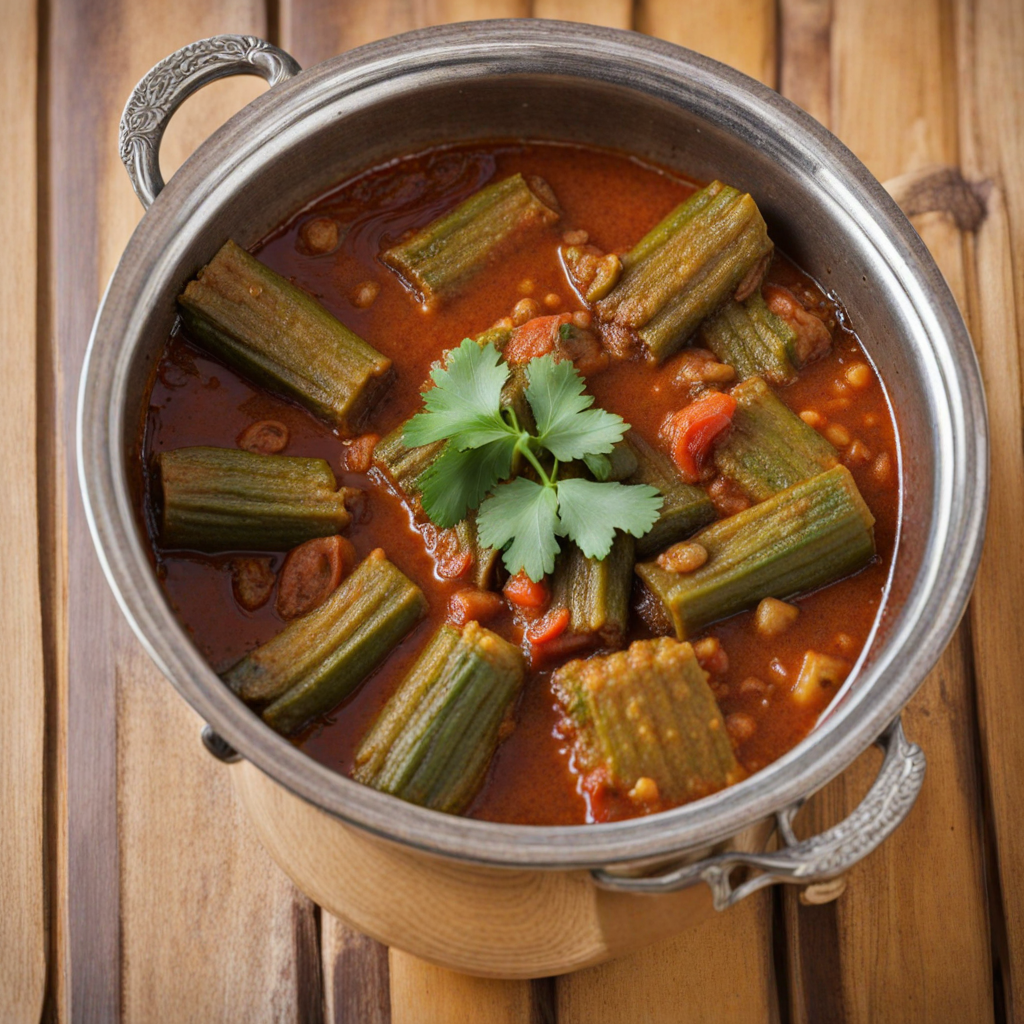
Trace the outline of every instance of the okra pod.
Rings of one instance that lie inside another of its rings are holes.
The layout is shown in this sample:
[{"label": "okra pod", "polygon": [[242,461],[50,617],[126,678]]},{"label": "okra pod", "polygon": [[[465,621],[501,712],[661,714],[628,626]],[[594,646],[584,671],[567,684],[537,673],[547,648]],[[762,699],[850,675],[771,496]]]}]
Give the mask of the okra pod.
[{"label": "okra pod", "polygon": [[728,437],[715,446],[714,461],[719,472],[732,480],[754,501],[761,501],[776,493],[833,467],[838,463],[838,453],[828,441],[787,407],[760,377],[750,377],[733,388],[731,393],[737,403]]},{"label": "okra pod", "polygon": [[750,272],[767,263],[773,248],[763,219],[752,197],[715,180],[672,211],[622,258],[622,273],[613,289],[594,306],[600,321],[636,332],[653,360],[660,362],[678,350],[694,332],[700,323],[731,297]]},{"label": "okra pod", "polygon": [[[373,459],[375,470],[384,477],[406,502],[418,519],[423,519],[418,482],[419,478],[440,454],[446,442],[442,441],[411,448],[406,446],[403,441],[404,423],[380,440],[374,448]],[[470,580],[479,588],[486,589],[491,584],[499,553],[491,548],[482,546],[477,539],[476,511],[450,529],[433,530],[432,536],[427,538],[432,550],[443,549],[455,557],[464,552],[472,559]]]},{"label": "okra pod", "polygon": [[387,559],[382,549],[374,549],[320,607],[289,623],[277,636],[249,653],[221,677],[242,700],[261,708],[264,721],[280,733],[290,735],[333,708],[353,692],[429,610],[423,592]]},{"label": "okra pod", "polygon": [[708,552],[707,562],[692,572],[673,572],[660,567],[656,560],[638,564],[635,570],[662,607],[680,640],[694,636],[711,623],[752,607],[765,597],[783,599],[823,587],[864,567],[875,556],[873,517],[847,468],[838,466],[793,486],[740,513],[714,523],[692,538]]},{"label": "okra pod", "polygon": [[345,433],[355,433],[391,381],[391,361],[341,323],[312,298],[229,240],[178,298],[182,316],[191,337],[254,382],[290,397]]},{"label": "okra pod", "polygon": [[627,481],[632,484],[641,483],[653,486],[663,495],[664,500],[660,514],[650,531],[636,542],[636,555],[645,558],[677,541],[684,539],[716,518],[714,505],[704,490],[681,480],[672,461],[667,455],[651,446],[635,431],[629,431],[624,439],[636,458],[639,467]]},{"label": "okra pod", "polygon": [[246,550],[284,551],[310,538],[337,534],[351,522],[345,501],[359,492],[339,487],[329,465],[324,459],[261,454],[238,450],[199,446],[161,452],[155,457],[162,490],[161,546],[205,551]]},{"label": "okra pod", "polygon": [[664,637],[633,642],[627,650],[570,662],[555,672],[551,683],[574,735],[575,763],[584,775],[602,771],[613,791],[665,807],[694,800],[738,781],[744,774],[734,755],[721,714],[690,644]]},{"label": "okra pod", "polygon": [[560,218],[546,184],[539,181],[528,183],[520,172],[486,186],[403,242],[383,252],[380,258],[419,292],[425,304],[432,305],[455,290],[457,286],[488,264],[513,237],[532,227],[552,224]]},{"label": "okra pod", "polygon": [[568,608],[571,617],[566,631],[573,636],[592,636],[595,644],[614,648],[622,645],[627,630],[634,561],[634,541],[630,535],[618,531],[609,554],[602,560],[587,558],[575,543],[567,542],[558,556],[553,577],[551,608]]},{"label": "okra pod", "polygon": [[768,309],[759,287],[744,303],[731,300],[716,314],[703,322],[699,331],[701,344],[712,351],[720,361],[732,365],[739,380],[759,375],[774,384],[786,384],[796,380],[797,372],[792,358],[797,334],[786,322]]},{"label": "okra pod", "polygon": [[456,814],[465,810],[479,790],[500,740],[502,726],[526,678],[522,652],[472,619],[461,629],[448,623],[439,628],[362,742],[356,754],[353,779],[427,808]]}]

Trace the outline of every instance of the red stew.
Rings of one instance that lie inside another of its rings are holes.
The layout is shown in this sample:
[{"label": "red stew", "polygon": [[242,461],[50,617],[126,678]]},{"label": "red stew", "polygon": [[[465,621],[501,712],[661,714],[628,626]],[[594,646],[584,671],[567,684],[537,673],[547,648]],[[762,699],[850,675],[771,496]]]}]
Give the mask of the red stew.
[{"label": "red stew", "polygon": [[[294,739],[310,756],[341,772],[351,772],[355,747],[441,622],[478,617],[498,635],[523,644],[524,620],[511,609],[546,608],[545,586],[514,578],[486,598],[468,597],[457,566],[438,564],[424,542],[432,527],[414,519],[400,497],[366,474],[376,439],[420,409],[423,384],[441,354],[507,316],[535,324],[516,341],[527,357],[540,354],[558,324],[590,319],[559,258],[559,245],[583,241],[606,253],[624,252],[698,186],[680,176],[624,155],[567,145],[499,143],[436,149],[401,159],[344,182],[284,223],[255,250],[259,260],[295,284],[392,361],[397,373],[361,435],[345,437],[294,402],[256,386],[199,347],[179,327],[169,339],[153,383],[145,429],[146,466],[157,453],[194,444],[277,452],[285,435],[285,454],[326,458],[341,485],[362,490],[343,550],[313,545],[327,589],[376,547],[423,590],[430,612],[353,695]],[[854,663],[878,612],[895,541],[898,489],[894,425],[884,390],[837,301],[780,254],[775,254],[763,288],[767,302],[773,290],[823,324],[833,339],[828,353],[806,364],[794,382],[773,389],[787,406],[834,444],[875,517],[876,558],[853,577],[788,602],[800,610],[796,622],[772,636],[758,629],[755,611],[736,614],[705,629],[695,644],[741,768],[753,773],[786,752],[806,734],[836,692],[825,687],[801,704],[791,694],[808,650]],[[652,808],[603,792],[593,776],[580,777],[550,684],[552,670],[580,653],[569,651],[530,670],[515,712],[515,727],[502,743],[467,814],[488,820],[536,824],[572,824],[645,812]],[[486,185],[516,172],[543,177],[558,199],[560,220],[530,232],[443,303],[425,310],[406,284],[378,259],[381,251]],[[613,358],[611,367],[586,379],[598,406],[622,416],[648,443],[672,454],[684,475],[702,481],[723,517],[750,504],[727,480],[707,474],[707,454],[719,433],[729,429],[731,380],[704,391],[710,415],[693,412],[703,365],[721,366],[700,349],[686,348],[657,367],[640,357]],[[269,596],[288,552],[264,554],[241,564],[237,554],[163,550],[154,535],[156,565],[169,601],[202,653],[219,672],[283,629],[282,599]],[[535,639],[557,641],[569,616],[554,614],[531,626]],[[650,622],[633,613],[627,641],[652,635]],[[289,618],[306,607],[307,595],[297,592],[283,601]],[[153,485],[147,522],[153,522],[158,499]]]}]

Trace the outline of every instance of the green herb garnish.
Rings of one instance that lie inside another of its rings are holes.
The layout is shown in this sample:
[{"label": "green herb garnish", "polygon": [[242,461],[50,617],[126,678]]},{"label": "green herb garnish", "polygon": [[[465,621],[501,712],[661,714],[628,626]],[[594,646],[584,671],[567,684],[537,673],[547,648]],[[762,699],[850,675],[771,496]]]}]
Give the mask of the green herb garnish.
[{"label": "green herb garnish", "polygon": [[[651,486],[606,482],[609,464],[606,456],[630,427],[620,416],[592,407],[594,398],[584,393],[585,383],[570,361],[557,362],[549,353],[528,363],[526,397],[537,425],[534,433],[522,428],[512,408],[502,408],[501,393],[510,371],[492,344],[481,345],[468,338],[449,354],[446,365],[430,372],[435,386],[423,393],[425,409],[407,423],[402,439],[409,448],[446,440],[445,449],[417,481],[424,512],[437,527],[452,527],[478,506],[479,538],[484,545],[504,550],[503,562],[511,574],[524,570],[534,582],[553,570],[561,535],[573,539],[587,557],[601,559],[608,555],[617,529],[641,538],[652,526],[663,502],[660,493]],[[558,481],[559,463],[582,458],[597,480],[575,478]],[[533,468],[540,482],[519,475],[506,483],[518,455]]]}]

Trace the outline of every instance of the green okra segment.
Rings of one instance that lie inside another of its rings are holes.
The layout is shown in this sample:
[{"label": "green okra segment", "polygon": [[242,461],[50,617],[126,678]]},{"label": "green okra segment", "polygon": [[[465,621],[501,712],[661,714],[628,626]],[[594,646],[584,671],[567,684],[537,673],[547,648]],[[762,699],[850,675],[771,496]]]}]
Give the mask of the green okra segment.
[{"label": "green okra segment", "polygon": [[[721,714],[690,644],[664,637],[633,642],[627,650],[570,662],[554,673],[552,686],[573,729],[576,763],[584,775],[603,770],[613,790],[623,795],[644,791],[644,801],[654,796],[666,807],[703,797],[739,780],[744,774],[734,755]],[[652,780],[657,789],[652,793],[650,785],[636,786],[641,779]]]},{"label": "green okra segment", "polygon": [[554,198],[545,182],[532,179],[529,184],[520,172],[484,187],[446,214],[432,222],[407,240],[383,252],[380,258],[418,290],[426,304],[431,305],[452,292],[465,280],[483,268],[515,236],[531,227],[554,224],[559,218]]},{"label": "green okra segment", "polygon": [[391,361],[346,327],[312,298],[260,262],[232,241],[228,241],[178,298],[185,326],[195,341],[258,384],[294,399],[318,416],[347,433],[355,433],[391,380]]},{"label": "green okra segment", "polygon": [[731,393],[737,403],[729,435],[715,447],[714,460],[719,472],[733,481],[756,503],[837,465],[838,453],[830,443],[784,404],[760,377],[751,377],[735,386]]},{"label": "green okra segment", "polygon": [[630,535],[618,531],[607,557],[601,560],[586,557],[576,544],[570,541],[565,543],[557,559],[552,582],[551,608],[567,608],[571,614],[567,633],[579,637],[591,636],[596,644],[609,647],[622,647],[627,629],[634,562],[634,541]]},{"label": "green okra segment", "polygon": [[288,624],[277,636],[248,654],[221,676],[230,689],[243,700],[260,708],[264,721],[280,733],[290,735],[333,708],[353,692],[427,613],[428,605],[422,591],[387,559],[382,549],[374,549],[320,607]]},{"label": "green okra segment", "polygon": [[[404,423],[379,441],[374,449],[373,458],[374,467],[404,499],[418,519],[423,519],[417,480],[440,454],[446,442],[442,441],[411,448],[403,444]],[[491,585],[500,552],[480,544],[477,536],[476,511],[450,529],[437,529],[432,526],[424,534],[429,548],[439,556],[443,551],[445,561],[452,566],[463,556],[471,560],[467,573],[475,586],[485,590]]]},{"label": "green okra segment", "polygon": [[454,814],[463,813],[479,789],[501,738],[502,729],[525,678],[525,664],[520,650],[472,620],[461,628],[446,623],[439,628],[362,742],[356,754],[353,779],[422,806]]},{"label": "green okra segment", "polygon": [[631,484],[641,483],[653,486],[663,495],[664,501],[658,518],[650,531],[636,542],[636,556],[645,558],[677,541],[687,538],[697,530],[716,519],[717,514],[711,500],[702,488],[683,482],[679,477],[673,462],[666,454],[651,446],[634,430],[627,433],[625,440],[639,466],[627,482]]},{"label": "green okra segment", "polygon": [[757,605],[765,597],[784,599],[822,587],[863,568],[875,556],[873,517],[847,468],[838,466],[797,484],[744,511],[710,525],[692,538],[707,550],[708,560],[692,573],[673,572],[660,567],[656,560],[637,564],[636,571],[653,596],[659,601],[680,640],[696,635],[711,623]]},{"label": "green okra segment", "polygon": [[797,376],[794,360],[796,334],[792,327],[769,310],[759,288],[743,303],[731,300],[717,313],[703,322],[699,330],[701,344],[713,352],[721,362],[732,365],[739,380],[759,375],[772,383],[781,385],[793,382]]},{"label": "green okra segment", "polygon": [[324,459],[260,454],[233,449],[199,446],[161,452],[155,457],[162,493],[160,542],[163,547],[203,551],[248,550],[282,551],[315,537],[334,535],[345,529],[351,520],[345,501],[359,492],[352,489],[339,488],[329,465]]},{"label": "green okra segment", "polygon": [[672,211],[622,258],[622,273],[613,289],[594,306],[600,321],[634,331],[644,343],[651,358],[660,362],[678,350],[695,331],[700,323],[734,294],[747,275],[766,265],[773,249],[764,221],[752,197],[715,180]]}]

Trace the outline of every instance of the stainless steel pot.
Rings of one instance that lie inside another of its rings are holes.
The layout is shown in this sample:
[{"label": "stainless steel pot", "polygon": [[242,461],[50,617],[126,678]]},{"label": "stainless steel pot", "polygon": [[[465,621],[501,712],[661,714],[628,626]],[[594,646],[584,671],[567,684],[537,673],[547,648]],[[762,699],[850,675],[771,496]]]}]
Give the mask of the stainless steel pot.
[{"label": "stainless steel pot", "polygon": [[[581,967],[676,930],[712,905],[721,909],[764,884],[832,878],[876,847],[905,817],[923,781],[924,757],[903,735],[897,717],[945,646],[965,606],[979,557],[987,498],[987,436],[983,393],[971,343],[955,302],[919,237],[881,186],[841,143],[795,106],[749,78],[688,51],[638,34],[548,21],[495,21],[430,28],[366,46],[300,73],[293,59],[261,40],[227,35],[188,46],[155,67],[135,89],[122,120],[121,152],[146,213],[119,263],[97,317],[82,379],[79,412],[80,474],[96,547],[122,608],[148,652],[207,723],[206,745],[234,767],[236,783],[274,857],[315,899],[377,937],[443,963],[479,973],[525,976]],[[509,826],[440,815],[365,788],[315,762],[263,724],[224,687],[178,624],[151,569],[132,504],[130,480],[146,386],[175,315],[175,295],[228,237],[250,245],[313,196],[354,171],[432,143],[496,136],[577,140],[626,150],[701,178],[719,177],[754,194],[779,245],[843,301],[897,412],[902,489],[899,543],[879,622],[850,682],[813,732],[789,753],[748,780],[709,798],[655,816],[586,828]],[[259,73],[274,86],[205,142],[164,189],[156,161],[167,120],[186,95],[215,77]],[[887,750],[881,774],[852,817],[821,836],[799,842],[790,827],[797,807],[876,740]],[[773,818],[783,845],[777,853],[758,853]],[[729,880],[737,864],[751,869],[738,889]]]}]

